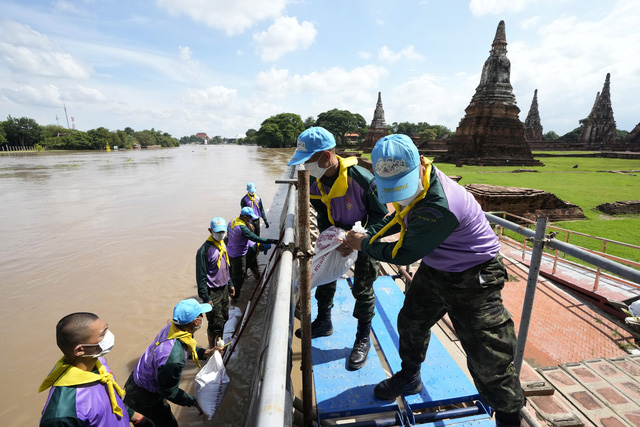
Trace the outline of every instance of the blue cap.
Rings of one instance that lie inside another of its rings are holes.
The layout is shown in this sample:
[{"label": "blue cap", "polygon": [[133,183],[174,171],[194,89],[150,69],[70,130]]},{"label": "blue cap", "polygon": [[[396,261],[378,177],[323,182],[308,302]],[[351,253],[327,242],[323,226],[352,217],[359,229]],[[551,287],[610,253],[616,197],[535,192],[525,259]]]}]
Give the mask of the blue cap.
[{"label": "blue cap", "polygon": [[226,231],[227,229],[227,224],[225,220],[224,219],[220,217],[216,217],[211,220],[210,227],[213,231],[214,232]]},{"label": "blue cap", "polygon": [[254,212],[252,208],[248,206],[246,206],[242,208],[240,214],[242,216],[251,216],[252,219],[255,220],[259,218]]},{"label": "blue cap", "polygon": [[208,312],[212,310],[211,304],[201,304],[193,298],[190,299],[182,300],[174,307],[173,314],[173,321],[179,325],[185,325],[192,322],[201,314]]},{"label": "blue cap", "polygon": [[255,193],[256,189],[256,187],[254,183],[253,182],[249,182],[246,188],[249,193]]},{"label": "blue cap", "polygon": [[329,150],[336,146],[335,139],[332,133],[321,127],[310,127],[299,135],[297,141],[297,147],[293,157],[289,162],[288,166],[301,164],[308,160],[317,152]]},{"label": "blue cap", "polygon": [[406,199],[414,195],[418,188],[420,168],[420,157],[416,146],[408,136],[400,134],[392,134],[380,139],[373,148],[371,156],[377,187],[378,197],[381,202],[387,203]]}]

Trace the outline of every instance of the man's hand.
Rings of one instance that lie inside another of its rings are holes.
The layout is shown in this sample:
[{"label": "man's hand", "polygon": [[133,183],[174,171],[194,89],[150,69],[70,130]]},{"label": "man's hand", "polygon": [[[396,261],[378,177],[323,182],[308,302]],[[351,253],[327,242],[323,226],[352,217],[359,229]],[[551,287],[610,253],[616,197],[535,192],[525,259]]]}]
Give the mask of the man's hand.
[{"label": "man's hand", "polygon": [[255,228],[253,224],[249,223],[247,223],[247,226],[251,232],[255,232]]},{"label": "man's hand", "polygon": [[154,427],[156,426],[154,422],[148,418],[147,418],[143,415],[137,412],[134,412],[134,413],[130,420],[133,425],[137,427]]},{"label": "man's hand", "polygon": [[235,296],[235,287],[231,286],[229,289],[229,294],[231,297]]},{"label": "man's hand", "polygon": [[357,233],[353,231],[349,231],[346,235],[346,239],[345,240],[347,245],[355,250],[361,251],[361,246],[362,240],[367,237],[367,235],[363,233]]},{"label": "man's hand", "polygon": [[354,250],[346,241],[343,241],[340,246],[339,246],[335,249],[340,253],[342,257],[346,257],[350,255]]},{"label": "man's hand", "polygon": [[264,223],[265,221],[265,226],[268,230],[269,227],[269,224],[265,219]]},{"label": "man's hand", "polygon": [[[194,402],[193,406],[198,410],[200,415],[203,415],[204,413],[197,401],[194,401]],[[212,348],[211,350],[213,350]]]}]

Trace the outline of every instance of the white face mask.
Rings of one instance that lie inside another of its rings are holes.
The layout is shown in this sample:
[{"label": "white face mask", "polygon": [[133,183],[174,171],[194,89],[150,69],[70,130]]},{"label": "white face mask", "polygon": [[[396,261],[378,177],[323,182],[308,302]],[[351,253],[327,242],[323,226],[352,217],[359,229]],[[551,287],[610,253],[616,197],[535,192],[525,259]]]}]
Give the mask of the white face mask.
[{"label": "white face mask", "polygon": [[420,181],[417,189],[415,193],[410,197],[406,199],[401,200],[394,202],[399,204],[404,207],[405,207],[412,203],[419,194],[424,188],[421,181]]},{"label": "white face mask", "polygon": [[319,160],[313,163],[306,163],[302,166],[304,166],[304,170],[308,170],[311,177],[320,178],[325,174],[329,167],[323,168],[319,167]]},{"label": "white face mask", "polygon": [[109,330],[107,330],[102,340],[97,344],[83,344],[83,346],[99,346],[101,350],[99,353],[90,355],[86,354],[82,355],[82,357],[88,357],[97,358],[103,356],[111,351],[114,345],[115,341],[115,337],[113,333]]},{"label": "white face mask", "polygon": [[225,239],[226,232],[222,231],[220,232],[214,232],[212,235],[215,240],[219,242],[223,241],[224,237]]}]

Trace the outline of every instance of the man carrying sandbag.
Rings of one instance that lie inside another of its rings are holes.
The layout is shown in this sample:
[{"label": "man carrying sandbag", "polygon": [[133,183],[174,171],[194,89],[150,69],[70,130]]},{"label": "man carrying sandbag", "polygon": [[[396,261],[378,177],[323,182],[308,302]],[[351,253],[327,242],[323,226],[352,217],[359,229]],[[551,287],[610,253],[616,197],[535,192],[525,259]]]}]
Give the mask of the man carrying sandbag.
[{"label": "man carrying sandbag", "polygon": [[167,400],[181,406],[194,407],[202,414],[202,411],[195,398],[179,387],[187,355],[201,368],[200,361],[209,357],[220,348],[203,349],[198,347],[193,335],[203,324],[203,314],[211,311],[212,307],[209,303],[201,304],[196,300],[192,298],[179,302],[174,308],[172,322],[165,326],[150,344],[139,360],[133,372],[125,385],[125,404],[152,420],[159,427],[177,427],[178,424],[172,412]]},{"label": "man carrying sandbag", "polygon": [[[378,199],[376,185],[373,175],[364,168],[357,166],[357,158],[347,158],[343,159],[335,154],[335,140],[333,134],[321,127],[311,127],[300,134],[297,140],[297,149],[288,165],[304,165],[311,175],[310,190],[311,203],[317,213],[318,228],[320,233],[333,225],[349,231],[358,220],[366,227],[380,222],[388,212],[386,206]],[[358,319],[358,327],[354,344],[346,368],[352,370],[360,369],[366,362],[370,346],[371,320],[375,313],[375,300],[373,285],[378,273],[379,262],[371,258],[363,252],[359,252],[355,265],[352,293],[356,301],[353,316]],[[336,287],[335,281],[317,287],[315,294],[318,305],[318,315],[311,325],[312,338],[331,335],[333,331],[331,313]],[[344,256],[348,256],[354,250],[342,244],[337,250]],[[295,334],[300,338],[300,329]]]},{"label": "man carrying sandbag", "polygon": [[[430,340],[430,330],[447,312],[467,356],[467,365],[483,401],[495,410],[497,427],[520,427],[520,411],[524,404],[524,396],[513,361],[515,356],[516,338],[512,319],[502,302],[501,293],[507,274],[499,253],[500,244],[477,201],[466,189],[446,176],[426,158],[420,156],[414,142],[407,135],[395,134],[380,139],[372,150],[371,157],[381,199],[394,205],[395,213],[364,233],[348,232],[346,240],[350,246],[384,262],[407,266],[420,259],[420,265],[407,289],[402,309],[398,315],[399,355],[402,361],[402,369],[375,386],[374,393],[381,400],[394,400],[401,395],[418,394],[422,389],[420,367],[425,359]],[[382,242],[379,238],[401,232],[396,242]]]}]

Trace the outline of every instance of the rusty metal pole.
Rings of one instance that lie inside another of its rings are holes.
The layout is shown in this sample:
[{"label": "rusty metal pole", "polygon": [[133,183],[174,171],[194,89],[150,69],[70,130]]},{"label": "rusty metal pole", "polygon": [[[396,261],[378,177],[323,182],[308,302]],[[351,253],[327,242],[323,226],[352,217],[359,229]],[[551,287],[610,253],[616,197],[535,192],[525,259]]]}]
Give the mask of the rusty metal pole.
[{"label": "rusty metal pole", "polygon": [[303,406],[304,426],[311,426],[313,422],[312,364],[311,348],[311,326],[310,313],[311,309],[310,296],[310,270],[311,260],[309,255],[311,250],[310,233],[309,208],[309,172],[301,169],[298,173],[298,231],[300,254],[299,260],[300,270],[300,293],[302,356]]}]

